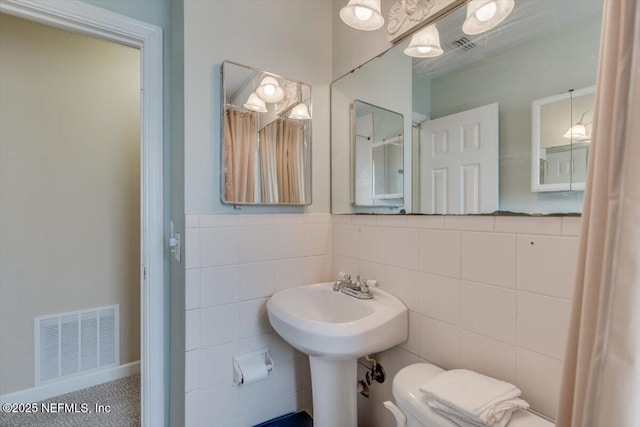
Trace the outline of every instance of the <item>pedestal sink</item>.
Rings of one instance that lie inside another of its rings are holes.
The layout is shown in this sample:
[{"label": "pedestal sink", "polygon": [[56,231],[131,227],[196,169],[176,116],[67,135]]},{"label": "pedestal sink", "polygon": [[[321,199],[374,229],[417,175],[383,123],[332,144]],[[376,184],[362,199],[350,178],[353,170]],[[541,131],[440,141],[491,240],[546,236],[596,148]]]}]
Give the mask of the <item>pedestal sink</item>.
[{"label": "pedestal sink", "polygon": [[314,427],[357,427],[357,358],[390,348],[406,340],[408,332],[408,314],[406,306],[394,296],[380,289],[371,289],[374,299],[361,300],[332,289],[333,282],[291,288],[278,292],[271,297],[267,304],[268,317],[273,327],[287,342],[300,351],[309,355],[311,372],[314,414]]}]

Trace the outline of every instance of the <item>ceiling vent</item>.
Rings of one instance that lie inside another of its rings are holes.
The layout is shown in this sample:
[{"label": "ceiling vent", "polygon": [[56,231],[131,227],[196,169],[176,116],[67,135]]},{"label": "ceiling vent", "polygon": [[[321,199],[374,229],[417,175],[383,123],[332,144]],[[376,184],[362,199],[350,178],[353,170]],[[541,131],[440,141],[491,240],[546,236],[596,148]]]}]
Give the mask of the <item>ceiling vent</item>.
[{"label": "ceiling vent", "polygon": [[466,51],[470,50],[478,46],[473,42],[469,40],[470,39],[465,36],[462,37],[452,42],[451,45],[456,49],[460,49]]}]

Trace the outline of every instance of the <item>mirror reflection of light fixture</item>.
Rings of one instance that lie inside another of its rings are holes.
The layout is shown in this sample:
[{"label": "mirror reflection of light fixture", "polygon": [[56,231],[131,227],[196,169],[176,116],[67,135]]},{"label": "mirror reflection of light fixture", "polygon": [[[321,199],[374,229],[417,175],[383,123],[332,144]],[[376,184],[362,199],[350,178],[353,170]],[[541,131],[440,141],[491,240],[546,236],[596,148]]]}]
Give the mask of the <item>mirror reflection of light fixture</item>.
[{"label": "mirror reflection of light fixture", "polygon": [[258,96],[254,91],[249,97],[247,101],[243,106],[245,108],[257,112],[268,112],[264,101],[258,97]]},{"label": "mirror reflection of light fixture", "polygon": [[263,78],[259,86],[255,92],[260,99],[267,103],[275,103],[281,101],[285,95],[283,90],[277,80],[274,77],[268,76]]},{"label": "mirror reflection of light fixture", "polygon": [[413,35],[409,45],[404,51],[405,54],[412,57],[425,58],[436,57],[443,54],[443,50],[441,47],[439,33],[437,29],[436,24],[432,24],[421,30],[417,33]]},{"label": "mirror reflection of light fixture", "polygon": [[349,0],[349,3],[340,10],[340,17],[346,24],[358,30],[371,31],[381,28],[384,24],[384,19],[381,13],[380,0]]},{"label": "mirror reflection of light fixture", "polygon": [[591,110],[587,110],[582,114],[580,121],[575,124],[569,128],[563,136],[564,138],[571,139],[576,139],[583,142],[591,140],[591,134],[593,118],[593,113]]},{"label": "mirror reflection of light fixture", "polygon": [[300,103],[293,108],[289,116],[290,119],[304,120],[308,120],[311,119],[308,109],[305,103]]},{"label": "mirror reflection of light fixture", "polygon": [[494,27],[500,23],[510,14],[514,7],[514,0],[470,0],[467,6],[467,17],[462,28],[464,33],[470,35],[474,35],[482,33]]}]

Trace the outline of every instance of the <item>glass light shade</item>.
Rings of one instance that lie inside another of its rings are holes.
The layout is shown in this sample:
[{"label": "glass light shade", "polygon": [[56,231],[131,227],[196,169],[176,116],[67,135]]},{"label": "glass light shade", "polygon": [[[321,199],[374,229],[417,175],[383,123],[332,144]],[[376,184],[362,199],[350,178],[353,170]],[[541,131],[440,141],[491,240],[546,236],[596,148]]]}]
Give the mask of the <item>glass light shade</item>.
[{"label": "glass light shade", "polygon": [[432,24],[413,35],[409,45],[404,51],[405,54],[412,57],[425,58],[436,57],[443,54],[443,50],[441,47],[439,33],[435,24]]},{"label": "glass light shade", "polygon": [[263,78],[259,86],[255,92],[260,99],[267,103],[275,103],[281,101],[285,95],[284,91],[279,84],[277,80],[274,77],[268,76]]},{"label": "glass light shade", "polygon": [[304,120],[308,120],[311,119],[307,106],[303,103],[300,103],[293,108],[289,116],[290,119]]},{"label": "glass light shade", "polygon": [[254,91],[249,97],[247,101],[243,106],[247,109],[258,112],[268,112],[264,101],[258,97]]},{"label": "glass light shade", "polygon": [[501,23],[512,11],[515,5],[514,0],[470,0],[467,6],[467,16],[462,28],[464,33],[471,35],[479,34],[485,32]]},{"label": "glass light shade", "polygon": [[563,136],[564,138],[571,139],[585,140],[590,139],[590,135],[587,134],[587,130],[585,125],[579,123],[567,129],[567,132]]},{"label": "glass light shade", "polygon": [[381,12],[380,0],[350,0],[347,5],[340,10],[340,17],[346,24],[358,30],[371,31],[381,28],[384,24],[384,19]]}]

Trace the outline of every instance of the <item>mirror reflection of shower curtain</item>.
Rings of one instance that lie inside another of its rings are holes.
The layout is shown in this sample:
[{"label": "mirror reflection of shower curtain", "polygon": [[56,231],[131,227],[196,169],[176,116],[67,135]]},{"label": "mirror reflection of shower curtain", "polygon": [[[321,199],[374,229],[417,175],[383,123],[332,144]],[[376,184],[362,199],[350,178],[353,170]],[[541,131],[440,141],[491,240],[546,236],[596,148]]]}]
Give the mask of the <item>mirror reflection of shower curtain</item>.
[{"label": "mirror reflection of shower curtain", "polygon": [[224,134],[225,154],[224,162],[225,168],[225,200],[233,202],[241,202],[250,203],[255,202],[254,178],[256,147],[257,113],[253,112],[245,112],[229,108],[225,115],[225,130]]},{"label": "mirror reflection of shower curtain", "polygon": [[306,199],[304,180],[305,172],[304,149],[304,136],[305,132],[304,125],[296,121],[278,119],[266,126],[259,132],[260,142],[260,168],[261,186],[264,203],[304,203]]},{"label": "mirror reflection of shower curtain", "polygon": [[278,191],[277,172],[277,141],[282,139],[281,135],[282,127],[275,121],[261,129],[259,133],[259,148],[260,170],[260,182],[262,197],[262,203],[278,203],[279,199]]},{"label": "mirror reflection of shower curtain", "polygon": [[284,136],[283,140],[285,148],[284,156],[282,159],[282,167],[283,173],[282,180],[282,184],[286,190],[283,192],[281,201],[285,203],[301,203],[305,201],[304,188],[304,125],[298,122],[290,120],[283,120],[284,132]]}]

